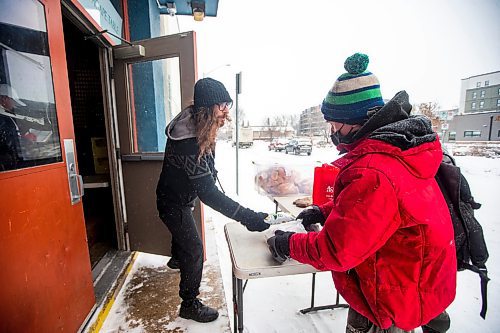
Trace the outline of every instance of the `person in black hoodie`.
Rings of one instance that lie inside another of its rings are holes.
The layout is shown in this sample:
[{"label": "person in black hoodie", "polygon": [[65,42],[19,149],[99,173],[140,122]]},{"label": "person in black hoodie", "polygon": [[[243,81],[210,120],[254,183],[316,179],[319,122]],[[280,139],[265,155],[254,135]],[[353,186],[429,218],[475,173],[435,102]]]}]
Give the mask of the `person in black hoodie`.
[{"label": "person in black hoodie", "polygon": [[217,131],[230,119],[228,114],[232,104],[232,99],[222,83],[210,78],[203,78],[196,82],[194,89],[194,104],[186,108],[168,124],[166,130],[167,140],[162,170],[156,190],[159,216],[172,234],[172,258],[167,265],[172,268],[179,268],[181,277],[179,294],[182,299],[179,317],[202,322],[209,322],[218,318],[218,311],[203,304],[198,298],[203,266],[203,245],[197,232],[192,212],[197,198],[207,205],[224,215],[241,223],[250,231],[263,231],[270,227],[264,220],[268,215],[242,206],[225,195],[216,187],[217,173],[214,163],[215,147]]}]

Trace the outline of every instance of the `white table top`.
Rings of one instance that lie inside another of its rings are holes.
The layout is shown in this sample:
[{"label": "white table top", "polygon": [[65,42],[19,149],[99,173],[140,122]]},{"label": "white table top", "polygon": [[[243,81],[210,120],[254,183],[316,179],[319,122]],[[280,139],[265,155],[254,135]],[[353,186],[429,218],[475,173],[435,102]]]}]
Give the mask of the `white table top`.
[{"label": "white table top", "polygon": [[278,206],[283,212],[287,212],[296,217],[301,211],[305,209],[306,208],[301,208],[294,205],[293,203],[295,200],[309,196],[309,197],[312,195],[301,194],[303,195],[285,196],[279,196],[271,197],[274,202],[278,204]]},{"label": "white table top", "polygon": [[228,243],[234,274],[238,279],[249,279],[311,273],[318,272],[315,268],[309,265],[303,264],[291,259],[282,264],[277,263],[272,257],[267,244],[264,232],[251,232],[239,223],[233,222],[225,225],[224,227],[226,239]]}]

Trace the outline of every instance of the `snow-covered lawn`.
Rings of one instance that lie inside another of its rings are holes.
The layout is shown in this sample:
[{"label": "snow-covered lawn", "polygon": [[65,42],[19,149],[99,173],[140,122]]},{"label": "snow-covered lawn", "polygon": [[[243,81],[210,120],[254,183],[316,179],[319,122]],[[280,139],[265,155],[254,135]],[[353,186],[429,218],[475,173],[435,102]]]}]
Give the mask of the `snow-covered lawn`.
[{"label": "snow-covered lawn", "polygon": [[[479,315],[481,304],[479,279],[476,274],[468,272],[458,272],[457,297],[448,310],[452,319],[452,325],[449,332],[466,332],[497,333],[500,328],[500,291],[498,279],[500,272],[499,251],[500,247],[497,223],[500,223],[500,159],[491,159],[483,157],[457,156],[456,160],[469,182],[473,193],[477,201],[484,205],[477,212],[477,217],[483,227],[490,255],[487,265],[490,277],[487,319],[483,320]],[[311,274],[250,280],[244,292],[244,316],[245,332],[261,333],[266,332],[344,332],[347,309],[326,310],[308,314],[301,314],[299,310],[310,306]],[[235,150],[228,142],[218,142],[216,153],[216,165],[222,185],[227,194],[244,205],[258,211],[274,212],[274,204],[266,197],[259,194],[255,189],[254,183],[255,165],[251,162],[262,163],[279,163],[290,167],[297,166],[301,170],[308,166],[312,178],[313,167],[319,163],[330,162],[339,156],[334,148],[314,148],[311,156],[302,155],[298,156],[277,152],[268,151],[266,142],[255,141],[253,148],[239,150],[239,196],[235,194],[236,187],[235,178],[236,173]],[[232,318],[231,279],[231,265],[223,228],[224,224],[232,221],[206,207],[206,218],[213,219],[216,231],[217,244],[225,291],[231,319]],[[315,305],[331,304],[335,299],[335,292],[330,274],[325,272],[317,274]]]}]

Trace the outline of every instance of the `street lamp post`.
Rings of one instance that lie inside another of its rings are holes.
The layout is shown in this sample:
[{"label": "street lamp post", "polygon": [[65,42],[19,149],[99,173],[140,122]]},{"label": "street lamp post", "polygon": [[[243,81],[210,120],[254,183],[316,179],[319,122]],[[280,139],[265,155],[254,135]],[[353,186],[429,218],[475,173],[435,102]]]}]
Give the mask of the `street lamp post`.
[{"label": "street lamp post", "polygon": [[235,107],[235,123],[236,127],[235,130],[236,156],[236,193],[238,196],[239,192],[239,105],[238,103],[239,95],[241,92],[241,72],[240,72],[236,74],[236,84]]}]

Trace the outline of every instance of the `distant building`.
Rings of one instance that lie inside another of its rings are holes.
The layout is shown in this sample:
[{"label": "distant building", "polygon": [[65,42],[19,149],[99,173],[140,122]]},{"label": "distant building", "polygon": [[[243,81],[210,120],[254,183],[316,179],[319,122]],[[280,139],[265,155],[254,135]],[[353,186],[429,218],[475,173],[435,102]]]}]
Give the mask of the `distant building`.
[{"label": "distant building", "polygon": [[329,130],[329,125],[325,121],[320,109],[320,105],[308,108],[300,113],[298,136],[324,136]]},{"label": "distant building", "polygon": [[477,113],[458,115],[454,117],[449,126],[449,131],[446,137],[446,142],[463,141],[500,141],[500,111],[495,112]]},{"label": "distant building", "polygon": [[465,114],[483,112],[500,111],[500,71],[474,76],[462,80],[459,110],[459,114]]},{"label": "distant building", "polygon": [[289,126],[250,126],[253,130],[253,140],[264,140],[269,141],[275,138],[291,138],[295,135],[295,130]]},{"label": "distant building", "polygon": [[462,79],[460,101],[458,115],[454,117],[449,123],[449,129],[444,140],[449,142],[458,141],[500,141],[500,71],[474,76]]}]

